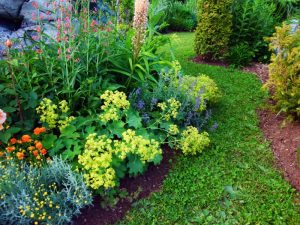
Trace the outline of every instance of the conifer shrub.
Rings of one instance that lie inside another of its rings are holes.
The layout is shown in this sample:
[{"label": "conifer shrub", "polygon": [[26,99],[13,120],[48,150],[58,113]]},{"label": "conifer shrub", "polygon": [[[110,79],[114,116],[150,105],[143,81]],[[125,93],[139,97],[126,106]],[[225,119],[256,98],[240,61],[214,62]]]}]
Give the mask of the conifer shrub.
[{"label": "conifer shrub", "polygon": [[195,46],[195,52],[199,55],[205,56],[205,57],[210,59],[221,58],[228,51],[228,47],[232,30],[232,17],[231,10],[232,0],[203,0],[198,2],[198,25],[196,29]]},{"label": "conifer shrub", "polygon": [[288,119],[295,118],[300,118],[300,28],[293,33],[291,26],[284,23],[282,27],[276,27],[276,33],[269,39],[271,42],[270,46],[270,50],[274,51],[271,58],[271,62],[269,68],[270,77],[266,86],[271,90],[273,99],[276,101],[276,108],[281,112],[287,113],[289,115]]}]

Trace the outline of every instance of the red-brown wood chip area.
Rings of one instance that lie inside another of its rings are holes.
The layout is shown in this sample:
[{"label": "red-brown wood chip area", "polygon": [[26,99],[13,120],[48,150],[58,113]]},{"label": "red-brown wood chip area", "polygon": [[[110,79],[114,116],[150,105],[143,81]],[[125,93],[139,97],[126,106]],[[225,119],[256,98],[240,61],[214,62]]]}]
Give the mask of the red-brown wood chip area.
[{"label": "red-brown wood chip area", "polygon": [[[300,154],[297,155],[297,150],[300,146],[300,121],[297,122],[287,123],[283,126],[283,124],[285,117],[281,115],[277,115],[273,112],[269,110],[259,110],[258,114],[260,118],[260,126],[267,140],[269,140],[271,144],[278,168],[282,171],[286,180],[300,192]],[[264,84],[268,79],[268,66],[264,64],[254,64],[250,66],[245,68],[244,67],[244,71],[251,72],[257,75]],[[269,102],[271,104],[273,103],[270,99]]]},{"label": "red-brown wood chip area", "polygon": [[297,159],[297,150],[300,146],[300,122],[296,122],[287,124],[283,127],[281,126],[285,118],[281,116],[277,116],[272,112],[266,110],[262,110],[258,112],[260,119],[260,126],[264,133],[266,138],[271,142],[272,147],[276,162],[279,167],[283,172],[286,179],[288,181],[300,192],[300,164]]}]

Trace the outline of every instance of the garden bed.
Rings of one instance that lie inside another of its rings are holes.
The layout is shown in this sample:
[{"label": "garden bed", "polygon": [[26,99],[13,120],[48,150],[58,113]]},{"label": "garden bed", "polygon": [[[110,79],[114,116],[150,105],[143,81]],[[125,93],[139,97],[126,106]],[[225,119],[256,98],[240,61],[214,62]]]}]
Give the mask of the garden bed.
[{"label": "garden bed", "polygon": [[135,178],[125,177],[121,182],[120,189],[125,190],[129,193],[125,198],[120,200],[115,206],[105,208],[101,207],[101,200],[99,196],[95,197],[93,205],[82,210],[82,213],[78,217],[73,220],[73,225],[81,225],[85,224],[90,225],[100,225],[111,224],[115,223],[124,217],[126,213],[131,207],[134,202],[140,199],[148,197],[152,192],[159,191],[164,179],[172,165],[172,163],[175,158],[176,152],[165,145],[163,153],[163,159],[160,165],[151,165],[145,174],[139,176]]},{"label": "garden bed", "polygon": [[282,171],[286,180],[288,180],[300,193],[300,169],[299,164],[297,161],[297,149],[300,145],[300,123],[296,122],[287,124],[283,127],[282,126],[285,118],[282,116],[276,116],[273,112],[266,110],[262,110],[258,112],[260,119],[260,126],[264,133],[266,138],[271,142],[274,155],[278,166]]},{"label": "garden bed", "polygon": [[[299,148],[300,144],[300,122],[285,123],[286,118],[282,115],[277,115],[273,112],[269,110],[259,110],[258,114],[260,118],[260,126],[266,138],[271,142],[272,148],[276,161],[278,168],[282,171],[284,176],[286,180],[300,192],[300,168],[299,166],[297,149]],[[264,64],[256,64],[243,69],[247,72],[251,72],[257,75],[263,84],[266,83],[269,77],[268,66]],[[272,100],[268,100],[269,104],[273,104]]]}]

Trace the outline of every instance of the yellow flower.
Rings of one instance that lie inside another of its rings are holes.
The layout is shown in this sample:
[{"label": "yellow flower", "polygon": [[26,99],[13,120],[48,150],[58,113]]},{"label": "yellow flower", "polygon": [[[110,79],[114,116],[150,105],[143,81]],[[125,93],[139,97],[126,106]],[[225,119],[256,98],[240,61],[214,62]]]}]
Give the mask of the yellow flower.
[{"label": "yellow flower", "polygon": [[201,153],[205,147],[207,147],[210,143],[210,141],[209,136],[207,132],[199,133],[197,128],[190,126],[189,126],[182,132],[181,137],[181,139],[179,141],[179,147],[182,150],[183,154],[188,155],[188,154],[195,155],[198,153]]},{"label": "yellow flower", "polygon": [[168,99],[167,102],[158,103],[158,107],[162,110],[163,114],[163,118],[168,121],[169,120],[172,118],[176,118],[178,114],[178,110],[180,109],[181,105],[181,103],[174,98],[170,98],[172,99]]},{"label": "yellow flower", "polygon": [[40,116],[40,121],[48,124],[50,128],[54,128],[56,127],[56,123],[59,116],[58,115],[56,112],[57,107],[50,99],[46,98],[44,98],[41,102],[39,106],[36,110],[37,112]]},{"label": "yellow flower", "polygon": [[98,189],[102,187],[106,189],[110,188],[115,187],[116,183],[116,173],[112,166],[113,156],[118,158],[124,161],[129,153],[139,155],[143,162],[151,162],[155,159],[157,155],[163,154],[158,141],[146,139],[141,136],[137,136],[134,131],[130,129],[122,133],[122,140],[112,140],[105,135],[99,136],[95,134],[90,134],[87,138],[83,154],[78,156],[78,162],[83,166],[84,174],[84,178],[88,186],[94,189]]},{"label": "yellow flower", "polygon": [[100,107],[103,111],[104,112],[99,115],[101,121],[106,122],[119,120],[120,114],[121,114],[123,110],[127,110],[128,109],[130,105],[129,101],[128,101],[125,93],[117,91],[112,91],[108,90],[103,93],[100,98],[105,101],[102,103],[104,104]]},{"label": "yellow flower", "polygon": [[177,125],[173,124],[169,126],[168,133],[171,135],[177,135],[179,133],[179,129],[178,129]]},{"label": "yellow flower", "polygon": [[66,113],[70,110],[69,109],[67,101],[63,100],[59,102],[59,106],[60,110],[64,113]]}]

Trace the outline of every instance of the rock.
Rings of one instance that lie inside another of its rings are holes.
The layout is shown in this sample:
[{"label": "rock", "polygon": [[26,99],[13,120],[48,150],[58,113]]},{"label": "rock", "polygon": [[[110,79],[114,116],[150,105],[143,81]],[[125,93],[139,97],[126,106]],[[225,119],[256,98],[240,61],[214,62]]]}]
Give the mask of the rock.
[{"label": "rock", "polygon": [[[29,2],[25,2],[22,7],[20,14],[23,18],[23,27],[28,25],[37,24],[37,20],[44,22],[48,21],[53,21],[57,19],[57,15],[51,12],[54,10],[52,4],[50,4],[50,0],[49,1],[41,0],[30,0]],[[39,8],[37,10],[36,6],[37,7]]]},{"label": "rock", "polygon": [[3,18],[12,20],[16,19],[20,19],[20,11],[22,6],[25,1],[26,0],[0,0],[0,17]]}]

